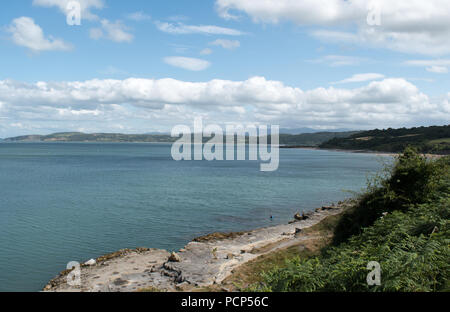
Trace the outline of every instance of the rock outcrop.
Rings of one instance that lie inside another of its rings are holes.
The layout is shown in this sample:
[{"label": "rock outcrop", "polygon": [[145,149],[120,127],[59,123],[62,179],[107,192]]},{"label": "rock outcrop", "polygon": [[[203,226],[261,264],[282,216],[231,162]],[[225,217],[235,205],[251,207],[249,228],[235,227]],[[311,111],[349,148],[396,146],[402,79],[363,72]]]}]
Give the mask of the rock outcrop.
[{"label": "rock outcrop", "polygon": [[78,286],[67,282],[72,270],[66,270],[46,285],[43,291],[66,292],[129,292],[147,288],[165,291],[189,291],[196,287],[203,287],[221,283],[227,277],[239,266],[264,254],[298,244],[309,237],[301,231],[318,223],[328,216],[342,212],[350,204],[345,204],[328,210],[323,210],[307,215],[299,215],[303,219],[293,223],[258,229],[248,232],[209,235],[192,241],[176,253],[172,253],[165,250],[142,248],[134,250],[126,249],[101,257],[82,265],[80,275],[81,282]]}]

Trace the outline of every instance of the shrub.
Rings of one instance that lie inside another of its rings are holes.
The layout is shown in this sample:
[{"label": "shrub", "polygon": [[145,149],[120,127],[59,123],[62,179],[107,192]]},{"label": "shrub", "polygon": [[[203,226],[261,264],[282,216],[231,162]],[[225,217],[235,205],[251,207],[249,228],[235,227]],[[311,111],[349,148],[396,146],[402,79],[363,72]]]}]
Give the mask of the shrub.
[{"label": "shrub", "polygon": [[418,154],[415,149],[408,147],[396,160],[392,168],[385,168],[388,172],[386,177],[379,175],[369,182],[368,188],[366,193],[360,196],[358,205],[344,215],[336,229],[334,239],[334,244],[336,245],[347,240],[353,235],[360,234],[363,228],[371,225],[386,212],[392,212],[396,210],[405,210],[415,205],[425,203],[433,199],[438,191],[443,182],[443,178],[449,168],[448,162],[427,160],[424,156]]},{"label": "shrub", "polygon": [[[270,291],[444,291],[449,291],[450,260],[450,176],[449,169],[450,157],[435,161],[429,161],[408,148],[398,159],[387,177],[380,179],[376,186],[369,186],[368,192],[362,196],[359,204],[343,218],[335,234],[338,238],[336,244],[327,248],[318,256],[302,260],[298,258],[289,261],[284,269],[274,269],[265,273],[263,285],[255,286],[253,290]],[[378,261],[381,266],[381,286],[368,286],[366,279],[368,273],[366,266],[371,261]],[[387,210],[391,212],[386,215],[380,215]]]}]

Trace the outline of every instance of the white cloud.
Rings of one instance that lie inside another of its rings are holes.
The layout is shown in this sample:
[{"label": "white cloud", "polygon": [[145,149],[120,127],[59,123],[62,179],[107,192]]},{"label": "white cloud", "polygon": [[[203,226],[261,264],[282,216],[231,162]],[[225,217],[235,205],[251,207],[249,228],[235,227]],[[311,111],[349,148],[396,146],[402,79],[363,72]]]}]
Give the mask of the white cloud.
[{"label": "white cloud", "polygon": [[333,67],[346,66],[351,66],[358,65],[364,62],[368,62],[368,59],[360,57],[353,56],[337,55],[327,55],[320,58],[312,60],[309,60],[309,62],[316,63],[321,63],[326,64]]},{"label": "white cloud", "polygon": [[405,64],[408,65],[413,66],[426,67],[425,69],[429,72],[437,73],[442,74],[448,73],[448,66],[450,66],[450,59],[437,59],[435,60],[414,60],[406,61]]},{"label": "white cloud", "polygon": [[210,62],[201,59],[186,57],[177,57],[173,56],[175,57],[168,57],[164,58],[165,63],[166,63],[172,66],[182,68],[187,70],[196,71],[201,71],[206,69],[210,66]]},{"label": "white cloud", "polygon": [[35,52],[43,51],[60,50],[69,50],[73,47],[69,44],[60,39],[54,38],[52,36],[46,37],[41,27],[35,23],[33,19],[29,17],[21,17],[13,20],[11,25],[6,30],[12,34],[12,39],[15,44],[25,47]]},{"label": "white cloud", "polygon": [[221,46],[222,48],[231,50],[240,47],[240,42],[237,40],[230,40],[222,39],[218,39],[214,41],[209,44],[216,46]]},{"label": "white cloud", "polygon": [[362,74],[356,74],[349,78],[347,78],[337,82],[332,83],[334,84],[343,84],[348,83],[363,82],[385,78],[385,76],[381,74],[375,73],[366,73]]},{"label": "white cloud", "polygon": [[68,129],[71,121],[76,121],[75,126],[106,131],[114,124],[122,124],[131,129],[146,132],[149,126],[158,123],[163,131],[178,123],[191,123],[195,116],[202,115],[209,121],[218,123],[239,122],[245,123],[249,122],[279,124],[285,127],[308,126],[359,128],[388,127],[399,127],[448,123],[450,117],[449,94],[438,100],[431,99],[414,85],[403,79],[387,79],[372,82],[359,88],[318,88],[304,91],[299,88],[286,85],[279,81],[268,80],[263,77],[254,77],[244,81],[214,80],[203,82],[189,82],[172,79],[139,79],[133,78],[121,80],[114,79],[65,82],[48,82],[26,83],[7,80],[0,81],[0,100],[2,104],[2,117],[7,117],[10,122],[46,127],[53,122],[60,122],[62,128]]},{"label": "white cloud", "polygon": [[[450,38],[448,34],[450,30],[450,2],[446,0],[395,0],[380,0],[370,2],[365,0],[305,0],[301,1],[287,0],[216,0],[216,7],[219,15],[225,18],[236,18],[235,12],[243,12],[252,18],[254,22],[275,23],[285,20],[291,21],[302,26],[317,26],[326,28],[340,26],[353,27],[353,31],[339,31],[324,29],[313,31],[312,34],[320,39],[376,46],[408,53],[418,53],[432,55],[442,55],[450,53]],[[368,6],[374,2],[380,9],[380,16],[381,26],[370,26],[367,21],[370,11]]]},{"label": "white cloud", "polygon": [[249,15],[256,22],[278,23],[279,21],[284,19],[291,20],[299,24],[321,24],[332,25],[344,21],[348,21],[355,17],[359,12],[359,8],[340,0],[305,0],[301,1],[283,0],[268,0],[264,1],[256,0],[216,0],[216,6],[220,16],[227,19],[238,17],[229,11],[242,11]]},{"label": "white cloud", "polygon": [[[449,92],[446,97],[442,102],[442,107],[445,113],[450,114],[450,92]],[[447,123],[448,125],[448,122]]]},{"label": "white cloud", "polygon": [[134,37],[131,33],[127,32],[129,28],[125,26],[121,21],[117,21],[113,23],[106,19],[101,20],[101,28],[94,28],[90,29],[90,38],[97,40],[104,37],[115,42],[129,42],[133,41]]},{"label": "white cloud", "polygon": [[[81,11],[81,18],[83,19],[94,20],[98,19],[98,16],[92,13],[90,9],[103,9],[105,5],[103,0],[77,0],[78,3],[80,3]],[[33,0],[33,5],[37,6],[48,7],[56,7],[60,9],[60,11],[65,14],[69,13],[67,9],[68,5],[72,0]]]},{"label": "white cloud", "polygon": [[438,59],[434,60],[410,60],[405,62],[406,65],[417,66],[424,66],[422,67],[429,66],[450,66],[450,59]]},{"label": "white cloud", "polygon": [[126,16],[129,19],[136,21],[142,21],[151,20],[151,16],[147,14],[142,11],[138,11],[138,12],[131,13]]},{"label": "white cloud", "polygon": [[157,28],[161,31],[172,34],[195,34],[218,35],[222,35],[239,36],[245,34],[238,30],[211,25],[188,25],[181,23],[176,23],[176,24],[164,22],[155,22]]},{"label": "white cloud", "polygon": [[443,66],[430,66],[432,67],[428,67],[425,69],[429,72],[443,74],[448,73],[448,68]]}]

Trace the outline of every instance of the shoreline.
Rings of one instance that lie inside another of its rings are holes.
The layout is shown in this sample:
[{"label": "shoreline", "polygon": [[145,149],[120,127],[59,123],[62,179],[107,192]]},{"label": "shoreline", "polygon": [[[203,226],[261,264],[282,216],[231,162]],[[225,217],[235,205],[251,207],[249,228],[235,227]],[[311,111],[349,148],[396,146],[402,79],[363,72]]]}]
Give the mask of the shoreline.
[{"label": "shoreline", "polygon": [[[307,150],[326,151],[345,152],[349,153],[364,154],[374,154],[372,155],[387,157],[387,156],[394,157],[402,154],[401,152],[395,153],[397,152],[384,152],[380,151],[364,150],[342,149],[324,148],[309,146],[287,146],[281,147],[280,145],[280,148],[285,149],[303,149]],[[431,154],[428,153],[424,154],[420,154],[428,158],[439,158],[447,156],[448,155],[442,154]]]},{"label": "shoreline", "polygon": [[125,249],[89,261],[81,265],[81,284],[73,286],[68,285],[67,278],[71,270],[66,270],[50,281],[43,288],[43,292],[133,292],[145,289],[153,289],[159,291],[191,291],[201,288],[220,284],[238,268],[244,264],[261,256],[284,249],[309,239],[308,235],[301,232],[306,229],[322,222],[325,218],[339,214],[354,205],[354,199],[349,199],[335,205],[318,208],[314,211],[301,216],[288,223],[241,232],[225,233],[214,233],[194,239],[176,253],[171,253],[166,250],[149,248]]}]

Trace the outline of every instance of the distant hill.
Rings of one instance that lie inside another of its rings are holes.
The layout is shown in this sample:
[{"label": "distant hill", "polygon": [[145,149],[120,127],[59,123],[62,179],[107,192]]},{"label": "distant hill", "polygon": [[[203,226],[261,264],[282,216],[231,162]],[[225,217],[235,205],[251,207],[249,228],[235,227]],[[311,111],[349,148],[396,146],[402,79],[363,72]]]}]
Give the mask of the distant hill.
[{"label": "distant hill", "polygon": [[320,133],[328,133],[333,132],[331,133],[343,132],[347,132],[351,131],[353,130],[344,128],[340,129],[324,129],[320,130],[311,128],[307,128],[303,127],[305,128],[280,128],[279,134],[287,134],[296,135],[301,134]]},{"label": "distant hill", "polygon": [[[64,133],[58,133],[47,135],[31,135],[8,138],[3,141],[6,142],[136,142],[134,143],[143,142],[173,142],[178,139],[166,134],[126,134],[100,133],[88,134],[77,132],[66,132]],[[308,133],[295,135],[285,134],[280,134],[280,144],[290,146],[317,146],[333,138],[346,138],[358,132],[353,131],[351,132],[330,132]],[[205,142],[209,140],[206,138]]]},{"label": "distant hill", "polygon": [[135,134],[125,134],[103,133],[88,134],[77,132],[67,132],[65,133],[58,133],[47,135],[31,135],[8,138],[3,141],[6,142],[172,142],[176,140],[169,135],[141,134],[133,135]]},{"label": "distant hill", "polygon": [[408,128],[395,129],[375,130],[360,132],[349,137],[345,138],[334,138],[320,145],[321,148],[326,148],[352,150],[364,150],[388,152],[402,152],[408,146],[413,146],[423,153],[450,154],[450,125],[442,126],[421,127],[406,129]]},{"label": "distant hill", "polygon": [[284,134],[280,134],[280,145],[284,145],[292,147],[294,146],[303,147],[301,146],[310,147],[317,147],[321,144],[332,139],[337,138],[347,138],[360,132],[357,131],[350,131],[348,132],[327,132],[309,133],[305,133],[296,135]]}]

